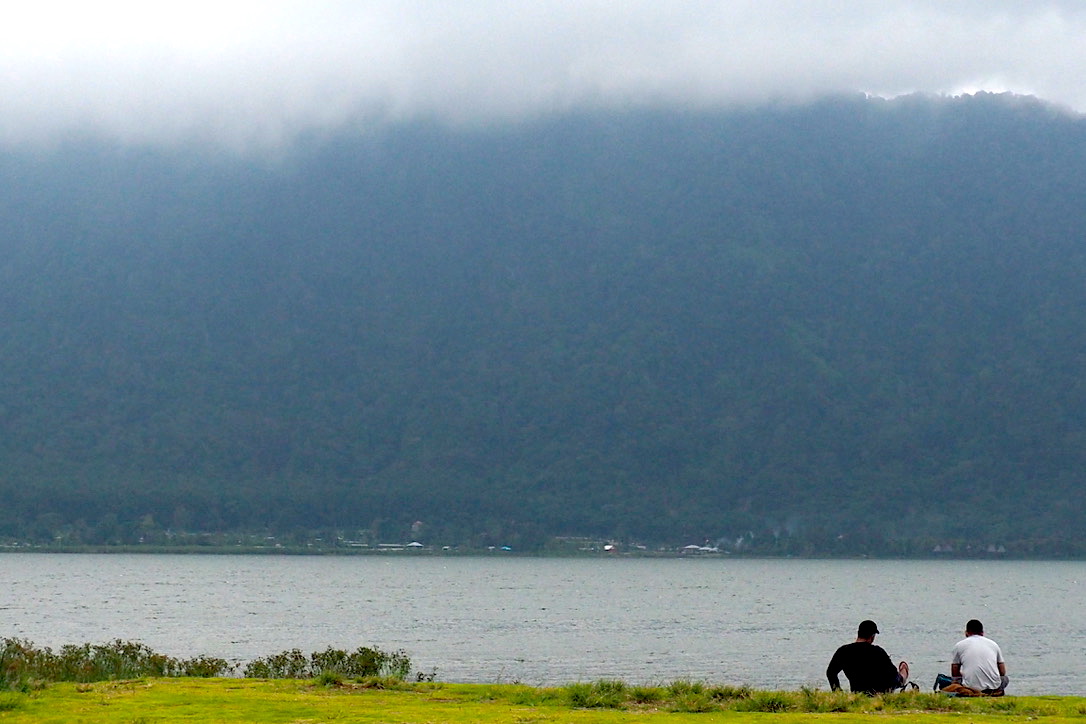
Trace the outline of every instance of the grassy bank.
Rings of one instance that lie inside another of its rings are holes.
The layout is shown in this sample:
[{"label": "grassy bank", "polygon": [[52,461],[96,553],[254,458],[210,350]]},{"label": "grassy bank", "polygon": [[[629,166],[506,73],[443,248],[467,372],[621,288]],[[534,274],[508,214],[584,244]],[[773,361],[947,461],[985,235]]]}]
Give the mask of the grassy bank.
[{"label": "grassy bank", "polygon": [[906,693],[873,698],[821,691],[771,692],[679,682],[660,687],[635,687],[608,681],[551,688],[535,688],[517,685],[410,684],[384,679],[349,681],[334,679],[315,680],[183,679],[146,679],[88,684],[64,683],[29,691],[0,693],[0,722],[114,722],[121,724],[160,722],[423,722],[519,724],[557,722],[609,723],[756,722],[799,722],[815,718],[838,724],[876,719],[921,724],[948,722],[1086,721],[1086,699],[1075,697],[1010,697],[980,700],[953,699],[927,693]]}]

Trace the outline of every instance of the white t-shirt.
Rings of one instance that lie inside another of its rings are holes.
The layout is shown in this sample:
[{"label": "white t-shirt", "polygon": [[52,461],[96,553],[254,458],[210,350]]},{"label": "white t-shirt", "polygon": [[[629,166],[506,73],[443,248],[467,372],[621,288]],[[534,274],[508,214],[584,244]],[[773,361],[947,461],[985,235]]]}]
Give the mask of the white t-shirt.
[{"label": "white t-shirt", "polygon": [[1001,680],[998,664],[1004,662],[1000,647],[993,641],[981,635],[972,635],[958,642],[953,649],[952,663],[960,665],[963,685],[979,690],[1000,688]]}]

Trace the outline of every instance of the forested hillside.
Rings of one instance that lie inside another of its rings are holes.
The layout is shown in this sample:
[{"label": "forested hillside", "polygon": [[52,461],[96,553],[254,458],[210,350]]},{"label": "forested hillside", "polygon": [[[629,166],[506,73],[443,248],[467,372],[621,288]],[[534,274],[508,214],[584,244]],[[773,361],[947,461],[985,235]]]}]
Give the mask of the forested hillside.
[{"label": "forested hillside", "polygon": [[980,94],[964,98],[836,99],[805,106],[722,112],[591,114],[461,130],[415,124],[312,140],[272,161],[115,148],[74,141],[52,150],[0,153],[0,537],[33,541],[122,542],[180,532],[246,531],[285,536],[325,531],[371,542],[417,538],[431,544],[539,546],[556,535],[592,535],[632,542],[700,542],[793,553],[917,553],[942,545],[1004,546],[1014,554],[1086,552],[1086,121],[1028,98]]}]

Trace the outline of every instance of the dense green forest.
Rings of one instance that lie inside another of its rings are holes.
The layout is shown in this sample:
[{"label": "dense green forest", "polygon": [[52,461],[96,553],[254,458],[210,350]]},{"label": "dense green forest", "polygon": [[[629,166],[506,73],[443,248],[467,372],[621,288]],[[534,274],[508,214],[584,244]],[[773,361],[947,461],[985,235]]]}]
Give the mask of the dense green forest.
[{"label": "dense green forest", "polygon": [[75,140],[50,150],[0,152],[0,536],[9,541],[92,543],[163,541],[181,533],[232,532],[534,549],[556,536],[587,535],[633,543],[702,543],[774,553],[913,554],[945,545],[1044,555],[1086,554],[1086,120],[1033,99],[982,93],[958,98],[836,98],[805,105],[725,111],[590,113],[479,129],[417,123],[309,139],[274,160],[215,156],[197,149],[141,150]]}]

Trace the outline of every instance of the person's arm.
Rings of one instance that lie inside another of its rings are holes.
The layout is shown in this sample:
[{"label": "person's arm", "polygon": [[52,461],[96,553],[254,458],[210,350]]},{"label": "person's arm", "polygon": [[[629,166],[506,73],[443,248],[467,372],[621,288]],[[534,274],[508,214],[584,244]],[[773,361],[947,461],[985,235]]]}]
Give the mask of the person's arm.
[{"label": "person's arm", "polygon": [[1004,662],[1000,661],[997,665],[999,674],[1002,676],[1006,676],[1006,667]]},{"label": "person's arm", "polygon": [[951,665],[951,677],[955,682],[960,683],[962,679],[961,668],[961,641],[954,648],[952,652]]},{"label": "person's arm", "polygon": [[827,678],[830,685],[831,691],[836,691],[841,688],[838,674],[843,670],[839,660],[838,652],[835,652],[827,668],[826,673]]}]

